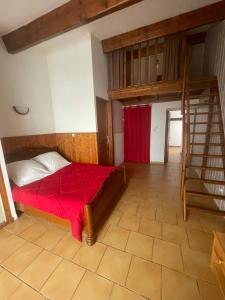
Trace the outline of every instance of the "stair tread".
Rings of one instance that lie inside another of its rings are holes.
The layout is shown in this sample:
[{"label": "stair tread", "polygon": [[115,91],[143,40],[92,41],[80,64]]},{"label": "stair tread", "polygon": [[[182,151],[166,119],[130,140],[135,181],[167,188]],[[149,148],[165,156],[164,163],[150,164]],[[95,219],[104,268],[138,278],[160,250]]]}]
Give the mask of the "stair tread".
[{"label": "stair tread", "polygon": [[195,142],[197,143],[190,143],[190,145],[201,145],[216,146],[224,146],[224,143],[201,143]]},{"label": "stair tread", "polygon": [[189,113],[189,115],[207,115],[212,114],[216,115],[217,114],[221,114],[218,112],[197,112],[195,113]]},{"label": "stair tread", "polygon": [[[209,123],[207,122],[190,122],[191,125],[205,125],[203,124],[207,125]],[[221,120],[220,122],[211,122],[211,124],[222,124]]]},{"label": "stair tread", "polygon": [[225,181],[214,180],[201,178],[189,177],[184,178],[187,180],[191,180],[203,182],[217,185],[225,185]]},{"label": "stair tread", "polygon": [[202,166],[194,165],[187,165],[186,168],[196,168],[200,169],[213,170],[221,171],[225,171],[225,168],[215,167]]},{"label": "stair tread", "polygon": [[212,197],[225,199],[225,195],[220,195],[212,193],[207,192],[203,192],[191,190],[186,190],[186,193],[191,194],[202,196],[210,196]]},{"label": "stair tread", "polygon": [[204,106],[211,105],[211,106],[215,105],[219,105],[219,103],[217,102],[213,102],[215,103],[197,103],[191,104],[191,102],[188,106],[187,104],[184,106],[189,107],[187,106],[191,107],[195,106],[194,107],[200,106]]},{"label": "stair tread", "polygon": [[191,156],[208,157],[219,157],[217,158],[221,157],[225,157],[225,155],[215,154],[206,154],[194,153],[190,153]]}]

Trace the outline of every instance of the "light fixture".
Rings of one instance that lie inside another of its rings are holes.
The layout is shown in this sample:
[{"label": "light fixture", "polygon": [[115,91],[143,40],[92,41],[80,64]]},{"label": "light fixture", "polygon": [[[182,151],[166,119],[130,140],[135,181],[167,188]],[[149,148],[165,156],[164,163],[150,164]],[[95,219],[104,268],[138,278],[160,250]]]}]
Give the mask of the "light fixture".
[{"label": "light fixture", "polygon": [[29,107],[25,106],[13,106],[13,110],[18,114],[23,115],[27,115],[29,112],[30,111]]}]

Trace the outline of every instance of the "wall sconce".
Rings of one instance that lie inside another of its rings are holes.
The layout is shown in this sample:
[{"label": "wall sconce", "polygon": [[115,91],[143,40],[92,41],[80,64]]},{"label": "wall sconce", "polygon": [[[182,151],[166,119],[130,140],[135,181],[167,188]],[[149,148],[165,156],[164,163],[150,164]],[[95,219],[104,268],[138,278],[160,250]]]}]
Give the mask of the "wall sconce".
[{"label": "wall sconce", "polygon": [[27,115],[29,112],[30,111],[29,107],[23,106],[13,106],[13,109],[17,114],[22,115]]}]

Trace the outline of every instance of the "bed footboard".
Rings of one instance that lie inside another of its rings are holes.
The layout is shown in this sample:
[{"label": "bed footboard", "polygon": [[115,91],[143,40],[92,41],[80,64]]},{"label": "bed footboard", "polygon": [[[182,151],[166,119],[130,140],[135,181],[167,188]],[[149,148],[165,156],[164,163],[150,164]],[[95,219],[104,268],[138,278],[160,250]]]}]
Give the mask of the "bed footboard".
[{"label": "bed footboard", "polygon": [[109,213],[116,204],[126,187],[126,172],[125,167],[121,167],[109,176],[96,196],[93,201],[89,204],[85,206],[85,215],[87,223],[85,228],[86,234],[86,243],[90,246],[94,244],[96,240],[97,233],[97,229],[104,221]]}]

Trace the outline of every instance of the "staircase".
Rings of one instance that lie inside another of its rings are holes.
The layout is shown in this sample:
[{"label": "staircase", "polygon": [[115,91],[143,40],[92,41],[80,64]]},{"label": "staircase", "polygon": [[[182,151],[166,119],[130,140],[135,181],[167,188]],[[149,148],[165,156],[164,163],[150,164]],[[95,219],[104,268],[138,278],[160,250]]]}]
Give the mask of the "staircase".
[{"label": "staircase", "polygon": [[218,87],[216,81],[207,88],[200,83],[191,90],[190,84],[187,80],[184,84],[183,97],[183,117],[184,121],[183,138],[183,155],[181,181],[181,195],[183,202],[184,220],[187,220],[187,209],[200,209],[219,214],[225,215],[225,201],[225,157],[224,132]]}]

